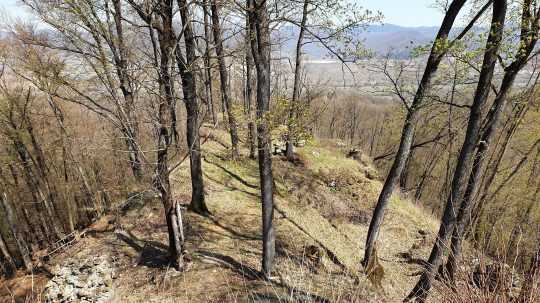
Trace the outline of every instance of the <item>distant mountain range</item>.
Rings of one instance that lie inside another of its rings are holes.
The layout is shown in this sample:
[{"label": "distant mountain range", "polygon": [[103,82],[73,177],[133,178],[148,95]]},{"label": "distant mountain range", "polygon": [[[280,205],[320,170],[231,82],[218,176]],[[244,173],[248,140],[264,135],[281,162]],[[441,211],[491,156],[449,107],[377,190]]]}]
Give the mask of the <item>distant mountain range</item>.
[{"label": "distant mountain range", "polygon": [[432,27],[407,27],[390,24],[370,25],[366,30],[360,33],[360,37],[364,40],[365,47],[372,50],[378,55],[385,55],[390,52],[391,52],[392,57],[408,57],[412,48],[432,42],[436,36],[439,28],[434,26]]},{"label": "distant mountain range", "polygon": [[[414,47],[427,44],[433,41],[438,31],[438,27],[408,27],[385,23],[386,24],[371,25],[364,29],[358,30],[358,36],[363,42],[365,47],[369,49],[379,56],[386,56],[389,52],[392,58],[407,58]],[[282,51],[291,55],[294,54],[298,32],[297,26],[284,26],[279,31],[279,36],[286,39]],[[323,46],[317,43],[311,43],[304,46],[303,51],[312,59],[321,59],[326,58],[329,53]],[[238,38],[232,39],[228,42],[232,45],[244,42],[240,35]],[[0,38],[7,36],[0,30]]]},{"label": "distant mountain range", "polygon": [[[365,47],[371,50],[378,56],[386,56],[389,52],[392,58],[405,58],[409,56],[411,51],[414,47],[424,45],[433,41],[438,31],[438,27],[435,26],[431,27],[408,27],[385,23],[386,24],[372,25],[358,31],[358,36],[363,42]],[[295,48],[298,29],[295,27],[289,26],[281,29],[280,34],[284,36],[291,37],[291,39],[285,42],[284,50],[293,54]],[[317,43],[306,44],[303,50],[311,59],[322,59],[328,55],[328,51],[321,45]]]}]

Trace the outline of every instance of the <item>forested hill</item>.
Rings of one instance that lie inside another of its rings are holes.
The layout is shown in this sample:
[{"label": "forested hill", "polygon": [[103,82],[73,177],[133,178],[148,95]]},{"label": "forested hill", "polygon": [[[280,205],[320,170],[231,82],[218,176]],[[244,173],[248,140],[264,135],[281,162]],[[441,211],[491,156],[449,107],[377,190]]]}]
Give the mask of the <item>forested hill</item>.
[{"label": "forested hill", "polygon": [[[403,27],[387,23],[382,12],[366,9],[362,0],[198,0],[72,0],[66,1],[18,0],[25,17],[0,19],[0,104],[0,295],[3,301],[44,302],[369,302],[539,302],[540,292],[540,117],[540,1],[432,0],[445,13],[438,23],[429,17],[415,24],[435,23],[436,27]],[[413,10],[412,1],[379,0],[407,18],[427,17]]]},{"label": "forested hill", "polygon": [[[259,275],[261,229],[257,161],[243,156],[241,161],[230,161],[226,131],[205,127],[203,132],[207,138],[203,146],[207,201],[211,216],[205,217],[186,211],[184,219],[187,268],[181,273],[167,267],[167,226],[160,202],[144,191],[125,202],[115,203],[111,209],[119,208],[104,216],[56,252],[48,250],[47,265],[37,270],[37,275],[20,275],[16,278],[2,282],[0,300],[7,303],[13,295],[16,300],[34,296],[50,302],[76,301],[93,302],[113,298],[115,302],[146,302],[150,295],[153,302],[302,302],[398,302],[413,285],[422,266],[416,261],[425,258],[435,234],[437,223],[433,217],[397,195],[393,198],[383,229],[380,257],[385,271],[384,277],[375,277],[373,282],[359,271],[358,265],[362,257],[363,241],[381,184],[369,157],[358,151],[347,157],[351,148],[339,141],[313,142],[299,149],[297,161],[293,164],[280,157],[274,157],[275,194],[276,264],[279,272],[273,281],[265,281]],[[174,199],[187,209],[190,194],[189,163],[183,162],[171,175]],[[242,155],[247,155],[248,149],[241,149]]]}]

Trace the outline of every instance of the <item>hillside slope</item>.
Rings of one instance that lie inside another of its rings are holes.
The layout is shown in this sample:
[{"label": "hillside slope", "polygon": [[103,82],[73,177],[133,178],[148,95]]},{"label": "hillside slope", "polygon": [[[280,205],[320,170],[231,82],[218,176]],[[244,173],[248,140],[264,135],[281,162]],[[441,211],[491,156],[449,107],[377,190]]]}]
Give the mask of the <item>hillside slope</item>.
[{"label": "hillside slope", "polygon": [[[274,157],[274,170],[276,189],[276,250],[275,279],[271,282],[262,281],[258,274],[261,256],[261,209],[259,199],[257,162],[246,158],[236,162],[228,160],[226,132],[206,129],[209,138],[203,145],[207,200],[212,216],[207,218],[186,211],[184,219],[189,263],[187,271],[180,273],[167,267],[166,256],[167,231],[162,208],[158,201],[151,200],[119,217],[114,228],[87,236],[51,260],[52,268],[63,268],[67,262],[84,263],[97,257],[107,259],[114,273],[110,287],[116,302],[395,302],[400,302],[417,278],[414,274],[421,269],[420,260],[426,257],[436,226],[436,221],[420,209],[394,195],[381,232],[379,256],[386,273],[383,282],[383,290],[375,289],[362,273],[359,265],[370,216],[382,183],[373,177],[377,174],[365,158],[357,160],[345,156],[346,149],[333,142],[315,143],[297,150],[303,162],[295,165]],[[188,168],[189,163],[185,161],[174,172],[172,178],[175,199],[185,206],[189,203],[190,182]],[[320,264],[312,259],[313,251],[321,255]],[[12,281],[9,287],[18,288],[18,284]],[[37,284],[33,290],[40,292]]]}]

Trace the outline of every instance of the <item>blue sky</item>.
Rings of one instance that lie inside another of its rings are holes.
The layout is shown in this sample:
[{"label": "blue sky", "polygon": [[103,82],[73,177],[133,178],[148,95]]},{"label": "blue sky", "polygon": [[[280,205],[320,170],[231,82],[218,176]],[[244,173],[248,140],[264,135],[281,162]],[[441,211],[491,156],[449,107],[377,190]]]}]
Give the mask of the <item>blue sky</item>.
[{"label": "blue sky", "polygon": [[[364,7],[375,11],[379,10],[385,15],[384,22],[389,23],[406,26],[438,26],[442,19],[442,15],[440,11],[431,7],[435,0],[354,0]],[[25,16],[24,10],[17,5],[18,0],[0,0],[0,6],[3,10],[5,9],[11,16]]]},{"label": "blue sky", "polygon": [[355,0],[358,4],[368,9],[381,11],[384,16],[384,22],[405,26],[439,26],[444,16],[440,10],[433,8],[434,0]]}]

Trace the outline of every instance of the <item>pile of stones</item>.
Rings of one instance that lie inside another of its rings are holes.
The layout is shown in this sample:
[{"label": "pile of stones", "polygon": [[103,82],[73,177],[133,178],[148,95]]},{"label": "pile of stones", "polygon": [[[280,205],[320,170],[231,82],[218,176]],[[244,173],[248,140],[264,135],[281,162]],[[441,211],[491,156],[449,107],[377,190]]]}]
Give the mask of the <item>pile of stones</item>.
[{"label": "pile of stones", "polygon": [[113,289],[114,270],[110,262],[104,257],[92,257],[84,260],[74,259],[67,259],[63,264],[54,266],[51,272],[53,276],[46,286],[44,292],[46,302],[54,303],[61,302],[73,302],[98,303],[111,302],[114,294]]}]

